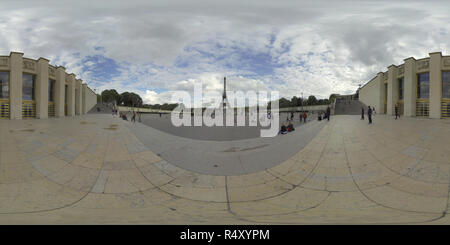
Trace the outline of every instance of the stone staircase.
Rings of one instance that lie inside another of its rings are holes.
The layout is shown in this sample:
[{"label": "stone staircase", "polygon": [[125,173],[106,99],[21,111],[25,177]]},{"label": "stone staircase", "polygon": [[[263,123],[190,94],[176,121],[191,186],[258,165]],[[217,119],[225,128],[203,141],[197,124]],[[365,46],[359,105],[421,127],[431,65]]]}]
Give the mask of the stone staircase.
[{"label": "stone staircase", "polygon": [[112,108],[109,104],[103,103],[98,103],[87,113],[94,114],[112,114]]},{"label": "stone staircase", "polygon": [[360,115],[361,113],[361,108],[365,108],[364,109],[366,115],[368,107],[364,104],[358,100],[337,100],[335,106],[335,115]]}]

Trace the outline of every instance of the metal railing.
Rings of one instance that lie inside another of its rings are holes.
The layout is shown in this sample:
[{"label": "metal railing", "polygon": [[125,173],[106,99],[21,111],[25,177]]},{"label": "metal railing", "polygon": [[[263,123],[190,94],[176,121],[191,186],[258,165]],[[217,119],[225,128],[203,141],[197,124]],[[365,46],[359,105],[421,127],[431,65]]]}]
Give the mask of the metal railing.
[{"label": "metal railing", "polygon": [[48,105],[48,116],[51,117],[55,117],[55,106],[54,102],[49,102]]},{"label": "metal railing", "polygon": [[0,100],[0,119],[9,119],[10,117],[10,111],[9,100]]},{"label": "metal railing", "polygon": [[429,101],[425,100],[417,100],[416,103],[416,116],[419,117],[429,117]]},{"label": "metal railing", "polygon": [[36,105],[35,101],[23,101],[22,104],[22,117],[23,119],[32,118],[36,118]]},{"label": "metal railing", "polygon": [[441,102],[441,117],[444,118],[450,118],[450,99],[442,99]]}]

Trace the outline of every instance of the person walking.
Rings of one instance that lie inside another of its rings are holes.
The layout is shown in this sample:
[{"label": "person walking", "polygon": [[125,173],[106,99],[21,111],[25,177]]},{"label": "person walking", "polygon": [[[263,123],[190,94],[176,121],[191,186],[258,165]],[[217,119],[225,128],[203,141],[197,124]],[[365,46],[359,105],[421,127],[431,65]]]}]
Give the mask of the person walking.
[{"label": "person walking", "polygon": [[361,114],[361,120],[364,120],[364,107],[362,107]]},{"label": "person walking", "polygon": [[134,124],[135,122],[136,112],[134,111],[133,110],[133,115],[131,120]]},{"label": "person walking", "polygon": [[303,114],[304,123],[306,123],[307,115],[307,114],[305,111]]},{"label": "person walking", "polygon": [[395,120],[397,120],[397,116],[399,118],[400,117],[398,113],[398,104],[396,104],[395,107]]},{"label": "person walking", "polygon": [[367,114],[368,113],[369,124],[372,124],[372,110],[370,106],[368,108]]},{"label": "person walking", "polygon": [[327,115],[327,119],[329,122],[330,118],[331,111],[330,107],[327,107],[327,113],[326,111]]}]

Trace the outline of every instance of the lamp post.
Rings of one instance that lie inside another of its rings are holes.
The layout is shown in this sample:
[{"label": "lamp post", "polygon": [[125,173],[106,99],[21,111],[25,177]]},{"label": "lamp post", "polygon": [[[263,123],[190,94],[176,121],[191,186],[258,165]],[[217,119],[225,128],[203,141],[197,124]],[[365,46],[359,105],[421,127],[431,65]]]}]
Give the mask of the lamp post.
[{"label": "lamp post", "polygon": [[303,92],[301,92],[301,99],[302,111],[303,113]]}]

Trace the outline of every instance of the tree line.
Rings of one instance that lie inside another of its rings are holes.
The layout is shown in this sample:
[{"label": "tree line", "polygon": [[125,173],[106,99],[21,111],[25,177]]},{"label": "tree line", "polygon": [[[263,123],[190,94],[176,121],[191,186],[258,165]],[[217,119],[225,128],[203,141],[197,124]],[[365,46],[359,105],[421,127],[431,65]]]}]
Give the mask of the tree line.
[{"label": "tree line", "polygon": [[[162,104],[144,104],[142,98],[138,94],[130,92],[124,92],[120,94],[114,89],[102,91],[101,95],[97,95],[98,102],[102,101],[107,103],[116,102],[117,105],[124,106],[136,107],[153,109],[168,110],[172,110],[176,108],[179,104],[170,104],[166,103]],[[317,99],[314,95],[310,95],[307,99],[300,98],[302,97],[293,96],[290,100],[283,97],[284,98],[279,99],[279,108],[294,107],[304,106],[319,105],[327,105],[334,102],[337,95],[332,93],[328,99]],[[269,108],[271,103],[269,102]]]},{"label": "tree line", "polygon": [[171,110],[175,109],[178,104],[170,104],[166,103],[162,104],[144,104],[142,98],[138,94],[131,92],[124,92],[120,94],[114,89],[109,89],[111,90],[106,90],[102,91],[101,95],[98,95],[97,101],[100,102],[111,103],[116,102],[120,106],[124,106],[144,108],[154,109],[167,110]]},{"label": "tree line", "polygon": [[[279,108],[295,107],[304,106],[323,105],[327,105],[333,103],[337,95],[338,94],[331,94],[329,98],[327,99],[317,99],[314,95],[310,95],[307,99],[300,98],[302,97],[293,96],[290,100],[285,98],[284,97],[278,100],[279,104]],[[269,108],[271,103],[272,102],[269,102]]]}]

